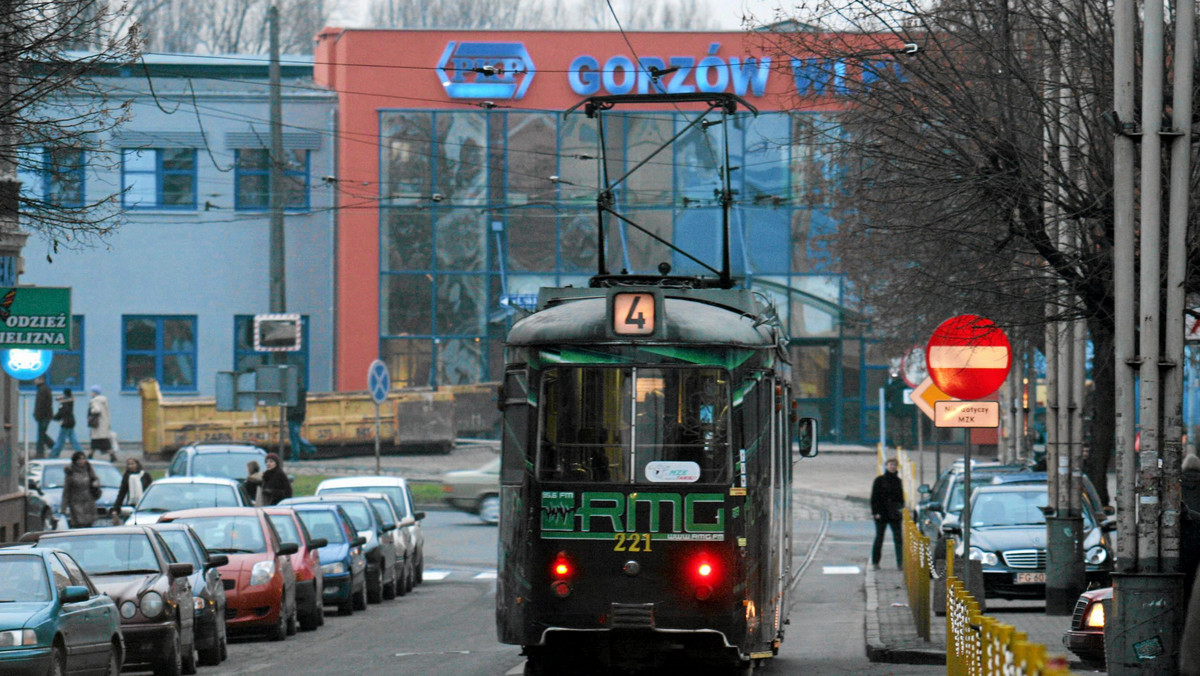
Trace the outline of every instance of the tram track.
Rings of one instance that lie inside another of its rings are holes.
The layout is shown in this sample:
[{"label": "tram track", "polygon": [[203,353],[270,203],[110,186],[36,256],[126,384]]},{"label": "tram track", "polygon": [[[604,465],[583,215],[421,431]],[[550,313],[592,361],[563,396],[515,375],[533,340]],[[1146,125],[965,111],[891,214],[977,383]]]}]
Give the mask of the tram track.
[{"label": "tram track", "polygon": [[819,506],[814,508],[819,510],[821,516],[821,520],[816,534],[804,555],[804,560],[790,580],[788,590],[790,594],[795,588],[802,576],[816,559],[816,555],[827,534],[831,517],[829,510]]}]

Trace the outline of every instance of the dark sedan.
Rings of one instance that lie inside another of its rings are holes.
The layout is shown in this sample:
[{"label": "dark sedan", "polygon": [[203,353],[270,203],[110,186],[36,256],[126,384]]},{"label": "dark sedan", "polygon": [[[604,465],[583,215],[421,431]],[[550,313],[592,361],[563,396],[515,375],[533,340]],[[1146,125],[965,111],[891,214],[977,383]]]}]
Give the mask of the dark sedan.
[{"label": "dark sedan", "polygon": [[1105,634],[1106,618],[1111,616],[1113,590],[1111,586],[1084,592],[1079,598],[1073,612],[1070,628],[1063,638],[1063,645],[1080,658],[1085,665],[1091,667],[1103,667],[1105,663]]},{"label": "dark sedan", "polygon": [[188,578],[193,572],[192,564],[178,562],[158,533],[143,525],[105,528],[36,534],[38,547],[63,550],[77,561],[99,590],[113,599],[119,610],[125,643],[127,663],[152,664],[156,674],[196,673],[192,591]]},{"label": "dark sedan", "polygon": [[176,523],[157,523],[150,527],[159,532],[178,561],[192,563],[194,573],[190,576],[195,614],[195,634],[199,663],[208,666],[217,665],[227,657],[226,609],[227,605],[223,582],[218,567],[228,564],[228,557],[222,554],[210,554],[189,525]]}]

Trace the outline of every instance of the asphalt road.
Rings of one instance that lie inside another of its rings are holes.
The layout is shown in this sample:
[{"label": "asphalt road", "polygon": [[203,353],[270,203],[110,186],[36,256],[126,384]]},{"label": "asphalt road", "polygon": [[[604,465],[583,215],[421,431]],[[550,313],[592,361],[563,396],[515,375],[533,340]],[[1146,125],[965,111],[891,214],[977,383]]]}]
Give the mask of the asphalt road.
[{"label": "asphalt road", "polygon": [[[480,524],[474,516],[455,512],[432,511],[423,524],[427,545],[426,582],[408,595],[345,618],[328,611],[326,625],[313,632],[302,632],[282,642],[271,642],[259,637],[242,637],[231,642],[229,659],[219,667],[201,667],[200,675],[249,674],[347,674],[431,674],[454,676],[521,674],[523,662],[519,648],[500,644],[495,640],[494,611],[496,528]],[[861,506],[831,498],[804,496],[796,512],[794,570],[801,570],[792,598],[791,622],[780,655],[760,670],[765,674],[803,674],[816,676],[944,673],[944,667],[873,664],[865,658],[863,613],[865,604],[861,571],[873,532],[870,524],[860,519]],[[806,565],[805,558],[811,551],[813,560]]]}]

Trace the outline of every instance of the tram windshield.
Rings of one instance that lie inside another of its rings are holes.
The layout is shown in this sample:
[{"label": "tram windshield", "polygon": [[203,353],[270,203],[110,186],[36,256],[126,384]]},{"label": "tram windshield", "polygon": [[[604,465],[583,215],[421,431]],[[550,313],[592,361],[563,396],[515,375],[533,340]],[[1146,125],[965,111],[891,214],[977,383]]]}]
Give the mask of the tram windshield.
[{"label": "tram windshield", "polygon": [[647,484],[670,483],[713,483],[730,481],[729,424],[729,375],[722,369],[559,367],[546,370],[543,385],[539,478],[546,480]]}]

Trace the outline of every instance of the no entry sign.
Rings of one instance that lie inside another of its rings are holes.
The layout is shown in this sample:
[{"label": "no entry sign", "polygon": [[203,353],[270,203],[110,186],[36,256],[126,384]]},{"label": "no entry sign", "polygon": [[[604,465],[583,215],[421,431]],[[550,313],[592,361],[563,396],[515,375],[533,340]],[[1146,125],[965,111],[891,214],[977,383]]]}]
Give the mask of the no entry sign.
[{"label": "no entry sign", "polygon": [[929,375],[941,390],[953,397],[965,400],[979,399],[993,393],[1001,386],[1008,375],[1011,363],[1011,351],[1009,342],[1003,331],[988,319],[974,315],[959,315],[944,322],[935,329],[926,347],[926,358]]}]

